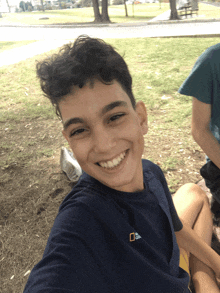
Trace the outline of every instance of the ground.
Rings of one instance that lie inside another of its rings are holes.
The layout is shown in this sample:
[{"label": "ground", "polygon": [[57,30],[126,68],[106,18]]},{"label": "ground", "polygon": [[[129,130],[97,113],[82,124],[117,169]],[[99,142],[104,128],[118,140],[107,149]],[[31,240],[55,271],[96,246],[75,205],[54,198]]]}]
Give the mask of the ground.
[{"label": "ground", "polygon": [[[61,133],[61,124],[56,118],[45,120],[39,117],[30,121],[25,120],[17,122],[0,123],[0,140],[5,142],[0,146],[0,238],[0,274],[1,278],[0,293],[22,293],[31,269],[41,259],[49,233],[60,204],[73,185],[62,172],[59,165],[60,150],[62,145],[66,145]],[[149,158],[163,169],[172,193],[180,186],[187,182],[198,182],[201,178],[199,172],[200,167],[205,163],[205,155],[193,140],[190,133],[190,124],[178,130],[168,129],[160,125],[162,110],[155,110],[150,113],[151,119],[149,126],[149,132],[145,139],[146,143],[144,157]]]}]

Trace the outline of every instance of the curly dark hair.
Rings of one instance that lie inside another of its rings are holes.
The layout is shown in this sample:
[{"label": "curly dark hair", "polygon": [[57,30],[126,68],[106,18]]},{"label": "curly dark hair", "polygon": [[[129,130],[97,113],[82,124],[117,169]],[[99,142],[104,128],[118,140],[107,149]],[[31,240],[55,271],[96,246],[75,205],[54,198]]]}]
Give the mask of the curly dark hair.
[{"label": "curly dark hair", "polygon": [[56,114],[61,118],[61,114],[59,108],[59,103],[65,96],[71,92],[73,86],[77,86],[81,88],[89,81],[93,82],[94,78],[99,80],[106,84],[110,84],[113,80],[117,80],[130,98],[133,108],[136,106],[136,102],[132,92],[132,79],[127,66],[124,60],[115,50],[111,45],[107,44],[102,40],[82,35],[78,37],[74,43],[67,44],[62,47],[58,54],[55,54],[43,61],[37,63],[37,76],[39,77],[42,90],[49,99],[56,110]]}]

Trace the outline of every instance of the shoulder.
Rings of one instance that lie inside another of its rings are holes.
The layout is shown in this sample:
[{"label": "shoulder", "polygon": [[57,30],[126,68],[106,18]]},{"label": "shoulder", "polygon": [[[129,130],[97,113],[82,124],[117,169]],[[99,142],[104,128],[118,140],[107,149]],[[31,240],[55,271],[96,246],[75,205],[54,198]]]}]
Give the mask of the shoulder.
[{"label": "shoulder", "polygon": [[[194,66],[194,68],[210,65],[210,68],[212,68],[211,64],[219,63],[220,49],[220,43],[217,44],[212,46],[206,49],[198,58]],[[206,69],[207,71],[207,68]]]},{"label": "shoulder", "polygon": [[203,103],[212,104],[213,94],[214,83],[219,83],[218,80],[220,73],[219,61],[220,51],[220,43],[206,49],[198,58],[195,63],[189,75],[180,87],[178,92],[184,95],[192,96],[196,98]]},{"label": "shoulder", "polygon": [[150,177],[156,177],[159,181],[164,182],[166,182],[166,180],[164,176],[163,172],[159,166],[152,162],[148,160],[143,159],[142,162],[143,168],[144,180],[149,180]]},{"label": "shoulder", "polygon": [[95,179],[83,172],[83,174],[78,182],[69,194],[64,199],[60,206],[59,211],[54,224],[55,228],[61,229],[68,226],[71,230],[71,227],[79,227],[76,229],[81,229],[83,225],[84,229],[88,229],[88,225],[92,229],[96,229],[100,225],[104,223],[108,223],[117,213],[114,200],[111,193],[108,188],[99,182]]},{"label": "shoulder", "polygon": [[[219,63],[220,47],[220,43],[216,44],[206,49],[200,57],[202,57],[203,60],[204,58],[204,57],[208,59],[214,61],[218,61]],[[217,58],[217,60],[213,60],[214,57],[214,59]]]},{"label": "shoulder", "polygon": [[85,173],[80,177],[80,179],[71,191],[64,199],[59,208],[59,210],[53,225],[53,230],[60,230],[64,229],[67,230],[71,230],[73,226],[76,229],[82,229],[83,225],[86,230],[86,223],[90,223],[91,226],[95,224],[96,221],[93,212],[92,205],[99,204],[100,206],[104,205],[105,197],[99,192],[95,182]]},{"label": "shoulder", "polygon": [[158,192],[158,190],[163,191],[168,197],[170,196],[170,192],[168,187],[166,179],[163,172],[159,166],[148,160],[143,160],[143,166],[144,180],[145,184],[149,184],[147,185],[156,192]]},{"label": "shoulder", "polygon": [[158,174],[160,175],[162,173],[163,175],[163,173],[160,167],[154,163],[148,160],[144,159],[142,161],[143,168],[143,172],[145,173],[149,172],[153,172],[155,175]]},{"label": "shoulder", "polygon": [[96,194],[98,189],[98,185],[96,180],[95,180],[91,177],[85,173],[83,173],[80,178],[76,185],[75,185],[71,191],[64,199],[60,206],[59,211],[63,210],[64,209],[71,203],[85,203],[86,205],[87,200],[90,195],[93,195],[93,198]]}]

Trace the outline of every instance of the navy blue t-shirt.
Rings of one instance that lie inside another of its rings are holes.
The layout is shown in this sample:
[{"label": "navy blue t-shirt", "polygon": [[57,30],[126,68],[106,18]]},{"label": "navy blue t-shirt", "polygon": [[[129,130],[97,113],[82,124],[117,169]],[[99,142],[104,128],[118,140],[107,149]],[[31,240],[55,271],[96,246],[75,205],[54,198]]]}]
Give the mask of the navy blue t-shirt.
[{"label": "navy blue t-shirt", "polygon": [[147,160],[143,160],[144,181],[145,187],[143,191],[135,193],[129,193],[117,191],[105,186],[85,173],[81,177],[78,183],[62,203],[50,234],[42,260],[33,268],[23,293],[66,293],[70,292],[89,293],[127,293],[131,292],[148,293],[186,293],[190,292],[188,288],[189,276],[183,269],[179,268],[179,250],[174,231],[182,230],[182,224],[177,214],[162,171],[158,166]]}]

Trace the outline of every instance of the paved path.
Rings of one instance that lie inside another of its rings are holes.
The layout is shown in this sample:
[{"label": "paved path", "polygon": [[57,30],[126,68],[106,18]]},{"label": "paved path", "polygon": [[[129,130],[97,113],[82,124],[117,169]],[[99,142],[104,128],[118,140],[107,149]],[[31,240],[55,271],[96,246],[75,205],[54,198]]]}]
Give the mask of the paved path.
[{"label": "paved path", "polygon": [[167,21],[165,24],[163,20],[168,19],[169,15],[169,11],[168,11],[147,23],[136,23],[116,24],[85,26],[73,26],[69,27],[63,26],[56,27],[46,26],[29,26],[31,27],[23,26],[16,27],[8,26],[0,26],[0,41],[38,40],[37,42],[18,48],[17,48],[0,53],[0,67],[15,63],[58,47],[82,34],[86,34],[92,37],[105,38],[137,38],[160,37],[207,36],[220,36],[220,21],[182,21]]},{"label": "paved path", "polygon": [[90,36],[102,38],[119,38],[162,37],[192,36],[205,35],[220,35],[220,22],[212,21],[214,22],[180,22],[156,23],[152,23],[125,25],[112,24],[104,26],[76,27],[0,27],[0,41],[23,40],[64,40],[73,39],[82,34],[86,34]]},{"label": "paved path", "polygon": [[0,54],[0,67],[5,66],[12,64],[14,64],[32,57],[42,53],[47,52],[53,49],[61,46],[68,42],[65,40],[60,40],[62,41],[56,40],[48,41],[38,41],[27,45],[4,51]]}]

